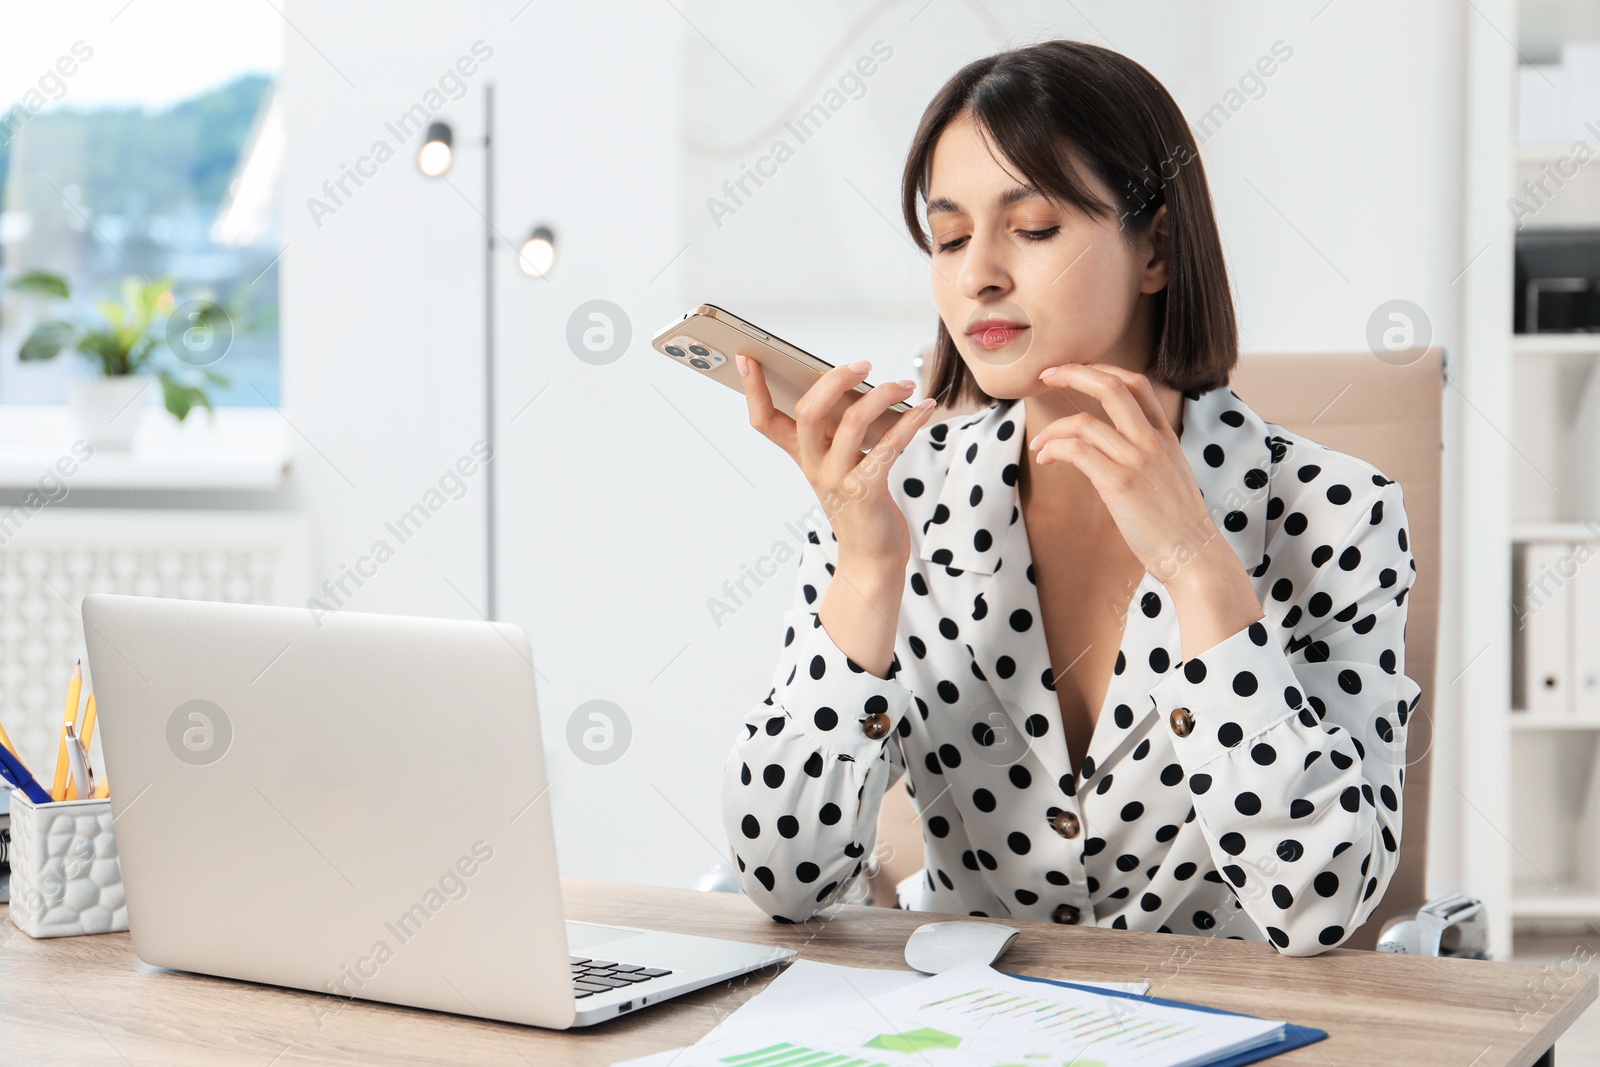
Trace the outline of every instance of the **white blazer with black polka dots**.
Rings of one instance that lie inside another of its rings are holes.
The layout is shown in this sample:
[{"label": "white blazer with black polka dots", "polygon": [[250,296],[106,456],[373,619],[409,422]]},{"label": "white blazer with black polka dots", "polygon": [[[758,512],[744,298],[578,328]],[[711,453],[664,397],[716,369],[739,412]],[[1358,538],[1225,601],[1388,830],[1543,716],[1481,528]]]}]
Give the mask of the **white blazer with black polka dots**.
[{"label": "white blazer with black polka dots", "polygon": [[1184,663],[1175,609],[1162,583],[1148,571],[1133,594],[1113,676],[1078,776],[1070,768],[1016,487],[1024,437],[1021,401],[1007,400],[923,427],[892,470],[891,490],[912,528],[913,548],[889,677],[881,680],[847,659],[816,616],[837,561],[837,541],[816,507],[821,532],[809,532],[771,692],[747,716],[725,768],[723,814],[743,889],[778,921],[803,921],[846,892],[874,848],[882,792],[904,773],[924,827],[925,869],[898,887],[901,907],[1263,941],[1290,955],[1311,955],[1342,942],[1377,906],[1398,862],[1407,721],[1421,690],[1404,672],[1405,599],[1415,577],[1400,486],[1370,465],[1266,423],[1226,387],[1184,395],[1180,444],[1222,534],[1246,567],[1263,604],[1263,618]]}]

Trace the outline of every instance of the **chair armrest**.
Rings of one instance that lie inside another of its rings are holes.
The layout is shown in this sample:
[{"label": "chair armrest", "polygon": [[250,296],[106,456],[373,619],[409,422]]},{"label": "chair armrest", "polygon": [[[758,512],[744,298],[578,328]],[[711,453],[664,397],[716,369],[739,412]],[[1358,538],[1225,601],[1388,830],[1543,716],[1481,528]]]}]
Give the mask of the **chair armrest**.
[{"label": "chair armrest", "polygon": [[1432,899],[1416,911],[1398,914],[1385,922],[1376,947],[1378,951],[1431,956],[1444,956],[1489,960],[1491,956],[1488,944],[1488,918],[1483,903],[1475,897],[1462,893],[1450,893]]}]

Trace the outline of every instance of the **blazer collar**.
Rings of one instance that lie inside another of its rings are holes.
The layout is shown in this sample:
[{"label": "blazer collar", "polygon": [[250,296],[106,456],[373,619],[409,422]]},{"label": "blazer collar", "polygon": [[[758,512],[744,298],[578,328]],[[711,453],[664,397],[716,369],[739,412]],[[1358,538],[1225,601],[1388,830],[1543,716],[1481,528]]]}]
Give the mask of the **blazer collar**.
[{"label": "blazer collar", "polygon": [[[927,562],[993,575],[1008,528],[1021,517],[1017,478],[1020,463],[1031,460],[1024,450],[1025,425],[1022,399],[999,400],[979,413],[933,425],[931,448],[950,452],[950,464],[933,517],[925,527],[920,556]],[[1248,570],[1264,562],[1269,465],[1285,453],[1290,441],[1274,433],[1279,428],[1264,421],[1225,385],[1203,392],[1184,392],[1179,443],[1218,529]]]}]

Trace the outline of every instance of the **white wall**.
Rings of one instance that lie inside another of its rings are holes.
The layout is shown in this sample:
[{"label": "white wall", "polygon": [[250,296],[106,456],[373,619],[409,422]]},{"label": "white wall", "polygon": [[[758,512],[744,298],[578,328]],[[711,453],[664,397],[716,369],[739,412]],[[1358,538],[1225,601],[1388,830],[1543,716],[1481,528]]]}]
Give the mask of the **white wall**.
[{"label": "white wall", "polygon": [[[565,870],[575,874],[684,884],[722,856],[717,777],[737,720],[769,687],[792,565],[718,628],[705,602],[778,540],[811,500],[799,471],[747,425],[739,396],[697,383],[650,351],[647,337],[694,302],[720,302],[833,361],[872,357],[875,379],[904,376],[935,322],[923,258],[912,249],[897,215],[899,171],[917,117],[938,86],[965,61],[1003,46],[1065,35],[1111,45],[1148,65],[1194,120],[1281,38],[1295,53],[1204,147],[1248,350],[1360,349],[1371,310],[1393,296],[1417,301],[1450,346],[1461,309],[1452,282],[1467,259],[1459,242],[1462,13],[1444,0],[1396,6],[1372,0],[1192,3],[823,3],[790,10],[718,0],[572,5],[404,0],[377,17],[353,9],[293,4],[286,63],[292,142],[284,275],[286,411],[304,437],[295,472],[300,499],[319,519],[322,573],[336,576],[481,433],[479,216],[481,155],[464,143],[480,130],[482,80],[494,78],[499,105],[498,226],[512,242],[541,220],[556,228],[561,258],[548,282],[522,278],[503,245],[497,275],[500,396],[501,614],[533,635]],[[460,148],[451,186],[421,178],[407,154],[386,163],[350,203],[315,228],[303,203],[481,37],[495,52],[465,98],[448,106]],[[483,599],[481,479],[361,590],[353,608],[469,616]],[[719,227],[705,203],[767,150],[781,119],[810,104],[879,39],[893,50],[866,87]],[[589,766],[567,750],[566,718],[589,699],[614,700],[632,722],[632,749],[610,766]],[[596,297],[620,304],[634,329],[628,354],[604,367],[577,360],[564,341],[569,314]],[[1453,878],[1453,828],[1442,784],[1436,869]],[[1442,693],[1438,779],[1450,778],[1449,692]]]}]

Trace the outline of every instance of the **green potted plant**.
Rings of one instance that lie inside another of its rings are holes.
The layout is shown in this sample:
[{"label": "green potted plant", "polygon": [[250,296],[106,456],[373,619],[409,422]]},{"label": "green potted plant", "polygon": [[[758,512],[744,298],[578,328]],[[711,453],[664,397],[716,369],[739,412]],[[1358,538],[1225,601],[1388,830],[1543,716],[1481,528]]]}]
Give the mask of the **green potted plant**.
[{"label": "green potted plant", "polygon": [[[69,409],[80,433],[97,449],[129,449],[147,405],[139,399],[153,384],[160,382],[166,408],[182,423],[197,404],[215,416],[207,386],[228,384],[228,378],[209,368],[231,345],[231,325],[225,311],[211,299],[196,299],[177,305],[171,277],[149,280],[130,278],[123,280],[121,300],[96,300],[97,317],[79,312],[39,323],[23,342],[18,354],[22,361],[49,360],[69,348],[96,365],[98,376],[70,378],[67,388]],[[60,301],[72,300],[66,279],[45,271],[29,271],[10,281],[14,290]],[[158,359],[162,347],[191,370],[187,373]],[[164,329],[156,320],[165,312]]]}]

